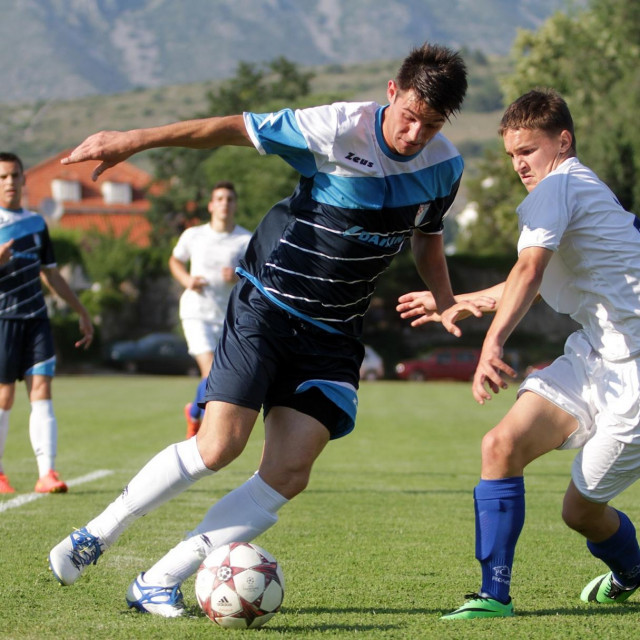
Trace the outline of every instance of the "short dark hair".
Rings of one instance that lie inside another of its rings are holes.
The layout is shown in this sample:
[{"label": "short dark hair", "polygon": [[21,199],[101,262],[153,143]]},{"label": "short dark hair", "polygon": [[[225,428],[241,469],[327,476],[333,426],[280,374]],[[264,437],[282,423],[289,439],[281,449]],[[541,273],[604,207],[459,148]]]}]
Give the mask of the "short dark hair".
[{"label": "short dark hair", "polygon": [[447,118],[451,115],[460,110],[463,101],[467,90],[467,69],[461,54],[441,45],[425,43],[420,47],[414,48],[402,63],[396,76],[396,84],[401,91],[414,90],[419,99]]},{"label": "short dark hair", "polygon": [[508,106],[501,120],[498,132],[503,137],[507,130],[520,129],[535,129],[544,131],[551,134],[558,134],[564,130],[569,131],[572,137],[572,148],[575,154],[576,148],[576,140],[573,120],[568,105],[558,92],[549,88],[536,88],[521,96]]},{"label": "short dark hair", "polygon": [[19,156],[14,153],[10,152],[4,152],[0,151],[0,162],[13,162],[19,165],[21,172],[24,173],[24,166],[22,161]]},{"label": "short dark hair", "polygon": [[236,190],[233,182],[225,180],[220,180],[214,184],[211,190],[212,192],[218,189],[227,189],[233,192],[237,196]]}]

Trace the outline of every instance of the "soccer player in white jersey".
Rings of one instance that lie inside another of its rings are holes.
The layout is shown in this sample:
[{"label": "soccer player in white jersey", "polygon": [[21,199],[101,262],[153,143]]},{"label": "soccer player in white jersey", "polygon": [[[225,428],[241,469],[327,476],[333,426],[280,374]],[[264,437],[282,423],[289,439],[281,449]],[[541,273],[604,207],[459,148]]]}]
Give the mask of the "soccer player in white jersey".
[{"label": "soccer player in white jersey", "polygon": [[196,437],[178,443],[157,454],[129,483],[122,494],[86,526],[62,540],[49,554],[50,565],[58,581],[68,586],[113,543],[131,522],[233,461],[242,451],[262,408],[265,418],[265,442],[257,473],[212,506],[188,537],[132,582],[126,596],[131,607],[170,618],[185,614],[180,585],[213,549],[231,541],[250,541],[276,523],[280,509],[307,486],[313,463],[330,439],[344,436],[354,428],[360,365],[365,351],[360,341],[362,322],[378,278],[403,246],[410,243],[420,272],[442,312],[455,303],[444,256],[442,232],[444,216],[455,197],[464,165],[458,152],[439,130],[459,110],[467,88],[466,68],[459,54],[443,47],[426,44],[411,52],[387,87],[388,106],[374,103],[338,103],[305,109],[209,118],[126,132],[102,132],[89,137],[62,162],[99,161],[94,177],[138,151],[163,145],[208,148],[230,145],[253,147],[262,154],[277,154],[302,175],[293,195],[273,206],[256,229],[238,272],[241,277],[231,294],[225,323],[208,380],[204,418]]},{"label": "soccer player in white jersey", "polygon": [[181,234],[169,260],[171,274],[185,289],[180,299],[179,314],[189,351],[198,364],[202,378],[193,401],[185,406],[184,411],[187,424],[186,438],[194,437],[200,427],[202,412],[199,406],[205,395],[207,378],[213,361],[215,347],[221,335],[228,300],[233,286],[238,279],[235,270],[244,254],[251,236],[250,232],[235,222],[237,195],[233,182],[219,181],[213,186],[208,207],[211,220],[204,224],[188,228]]},{"label": "soccer player in white jersey", "polygon": [[57,424],[52,403],[52,384],[56,362],[54,343],[40,279],[65,301],[79,316],[80,329],[83,335],[75,346],[88,348],[92,340],[93,329],[89,314],[61,275],[57,267],[46,223],[40,215],[21,208],[22,192],[25,181],[22,160],[13,153],[0,151],[0,493],[15,493],[4,470],[2,460],[9,427],[10,413],[14,404],[16,380],[25,380],[31,408],[29,423],[29,433],[38,468],[38,478],[34,490],[39,493],[61,493],[67,491],[67,486],[55,470],[57,443]]},{"label": "soccer player in white jersey", "polygon": [[[566,340],[565,353],[549,366],[525,378],[515,404],[499,424],[483,437],[481,479],[475,490],[476,556],[482,567],[481,591],[443,619],[459,619],[512,616],[514,612],[510,596],[511,572],[516,543],[524,522],[524,468],[533,460],[554,449],[579,449],[572,468],[572,479],[564,497],[563,518],[567,525],[586,537],[588,550],[607,565],[609,571],[589,582],[580,595],[584,602],[624,603],[640,584],[640,552],[634,527],[628,516],[608,503],[640,477],[640,219],[622,208],[612,191],[578,160],[572,118],[565,101],[553,90],[534,90],[518,98],[506,111],[499,126],[506,151],[529,194],[517,209],[519,224],[518,259],[506,282],[482,293],[498,300],[496,315],[486,335],[473,384],[473,395],[481,405],[506,385],[500,374],[516,375],[502,359],[504,343],[539,293],[558,312],[567,313],[582,326]],[[431,314],[434,306],[424,292],[401,297],[399,309],[406,318],[419,314],[421,305]],[[454,323],[468,312],[449,309],[441,319],[448,330],[460,332]]]}]

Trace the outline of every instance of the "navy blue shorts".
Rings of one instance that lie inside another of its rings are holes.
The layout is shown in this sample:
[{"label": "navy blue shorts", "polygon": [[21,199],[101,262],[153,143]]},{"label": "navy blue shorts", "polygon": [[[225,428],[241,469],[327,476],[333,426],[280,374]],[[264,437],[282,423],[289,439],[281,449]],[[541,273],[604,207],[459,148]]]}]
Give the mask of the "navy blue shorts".
[{"label": "navy blue shorts", "polygon": [[26,319],[0,319],[0,367],[0,383],[11,384],[27,376],[36,374],[54,377],[56,361],[54,343],[49,318]]},{"label": "navy blue shorts", "polygon": [[357,406],[357,392],[359,381],[359,369],[365,351],[359,340],[345,335],[329,333],[288,313],[268,300],[249,282],[243,280],[235,286],[229,301],[223,333],[216,349],[212,368],[208,380],[204,401],[222,401],[264,412],[265,418],[271,408],[277,406],[290,407],[315,418],[328,428],[331,440],[346,435],[354,428]]}]

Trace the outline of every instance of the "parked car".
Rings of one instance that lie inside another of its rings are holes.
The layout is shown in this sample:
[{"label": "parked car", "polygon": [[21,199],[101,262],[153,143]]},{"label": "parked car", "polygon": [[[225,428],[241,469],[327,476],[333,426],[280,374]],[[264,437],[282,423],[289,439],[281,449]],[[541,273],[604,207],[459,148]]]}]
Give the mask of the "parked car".
[{"label": "parked car", "polygon": [[360,368],[360,380],[376,380],[384,378],[384,364],[382,359],[378,353],[374,349],[367,345],[364,345],[365,351],[364,359]]},{"label": "parked car", "polygon": [[454,348],[447,348],[443,347],[435,349],[423,358],[403,361],[397,364],[395,370],[398,378],[404,380],[426,380],[449,379],[464,381],[472,380],[480,355],[480,349]]},{"label": "parked car", "polygon": [[157,374],[182,375],[199,375],[199,369],[195,360],[188,352],[186,341],[182,337],[169,333],[152,333],[138,340],[113,342],[106,350],[106,360],[109,365],[131,373],[138,372]]}]

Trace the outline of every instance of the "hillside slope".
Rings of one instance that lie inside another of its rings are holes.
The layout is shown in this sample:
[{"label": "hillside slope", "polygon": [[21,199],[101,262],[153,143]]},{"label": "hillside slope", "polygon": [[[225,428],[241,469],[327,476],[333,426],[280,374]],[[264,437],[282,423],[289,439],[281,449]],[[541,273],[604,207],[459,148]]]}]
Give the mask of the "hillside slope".
[{"label": "hillside slope", "polygon": [[[9,102],[74,98],[81,96],[219,79],[232,75],[240,61],[261,62],[282,55],[302,65],[347,64],[402,58],[409,47],[427,40],[503,56],[509,50],[518,28],[533,29],[554,12],[567,6],[568,0],[413,0],[211,0],[17,0],[0,0],[3,15],[0,25],[0,55],[12,64],[0,66],[1,102]],[[572,5],[583,5],[587,0],[572,0]]]}]

